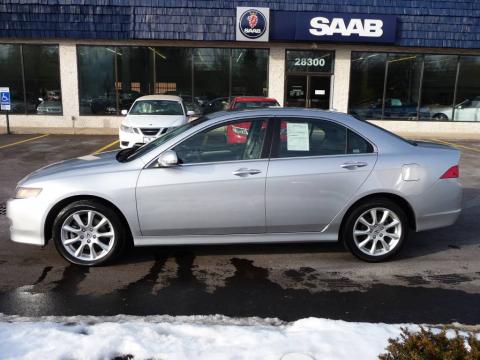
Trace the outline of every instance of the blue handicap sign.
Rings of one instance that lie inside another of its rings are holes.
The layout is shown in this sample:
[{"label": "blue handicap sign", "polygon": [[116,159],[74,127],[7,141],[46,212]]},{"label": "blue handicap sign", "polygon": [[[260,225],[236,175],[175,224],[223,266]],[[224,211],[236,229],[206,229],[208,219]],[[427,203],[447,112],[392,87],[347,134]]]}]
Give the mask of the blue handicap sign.
[{"label": "blue handicap sign", "polygon": [[9,88],[0,88],[0,110],[10,110],[11,102]]}]

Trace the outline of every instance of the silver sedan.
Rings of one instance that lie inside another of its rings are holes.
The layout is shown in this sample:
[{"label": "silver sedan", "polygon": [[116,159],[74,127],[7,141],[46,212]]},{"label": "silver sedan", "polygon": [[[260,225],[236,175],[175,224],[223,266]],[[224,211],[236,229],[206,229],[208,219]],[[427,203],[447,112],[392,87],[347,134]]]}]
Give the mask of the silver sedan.
[{"label": "silver sedan", "polygon": [[424,142],[410,142],[371,124],[342,113],[300,109],[266,109],[252,111],[215,113],[182,126],[141,147],[86,156],[54,164],[38,170],[20,181],[14,198],[7,203],[7,215],[11,222],[11,239],[16,242],[43,246],[52,238],[60,254],[72,263],[89,266],[102,264],[115,258],[129,241],[138,246],[182,244],[259,243],[322,241],[341,241],[357,258],[374,262],[388,259],[399,252],[410,231],[421,231],[452,225],[460,215],[462,190],[458,180],[459,151],[444,145]]}]

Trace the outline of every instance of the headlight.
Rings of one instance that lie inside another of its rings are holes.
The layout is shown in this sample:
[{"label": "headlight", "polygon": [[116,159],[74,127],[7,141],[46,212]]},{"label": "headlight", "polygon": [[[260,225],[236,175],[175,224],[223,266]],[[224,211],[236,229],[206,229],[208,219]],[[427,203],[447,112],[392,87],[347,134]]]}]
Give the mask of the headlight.
[{"label": "headlight", "polygon": [[41,188],[34,188],[22,187],[18,187],[15,196],[16,199],[22,199],[33,198],[39,195],[42,190]]},{"label": "headlight", "polygon": [[120,127],[121,131],[128,133],[132,133],[136,132],[138,133],[137,129],[136,129],[133,127],[127,126],[122,124]]}]

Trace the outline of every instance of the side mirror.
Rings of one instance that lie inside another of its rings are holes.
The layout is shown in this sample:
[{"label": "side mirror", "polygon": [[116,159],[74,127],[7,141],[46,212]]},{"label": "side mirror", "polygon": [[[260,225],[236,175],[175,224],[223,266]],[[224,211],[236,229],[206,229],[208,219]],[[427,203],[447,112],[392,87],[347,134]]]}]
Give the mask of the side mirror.
[{"label": "side mirror", "polygon": [[128,114],[128,110],[124,109],[121,110],[121,115],[126,116]]},{"label": "side mirror", "polygon": [[175,150],[167,150],[158,157],[157,162],[158,167],[166,168],[171,167],[177,166],[179,164],[179,160]]},{"label": "side mirror", "polygon": [[195,112],[191,110],[188,110],[187,112],[187,116],[191,116],[195,115]]}]

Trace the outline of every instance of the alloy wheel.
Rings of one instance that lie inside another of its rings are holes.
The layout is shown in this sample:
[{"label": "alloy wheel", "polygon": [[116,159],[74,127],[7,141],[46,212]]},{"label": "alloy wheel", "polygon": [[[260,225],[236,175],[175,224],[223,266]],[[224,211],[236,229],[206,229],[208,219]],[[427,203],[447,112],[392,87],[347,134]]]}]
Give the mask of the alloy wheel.
[{"label": "alloy wheel", "polygon": [[108,218],[99,212],[92,210],[78,210],[68,216],[61,226],[61,242],[63,246],[69,254],[77,259],[87,261],[96,261],[106,256],[112,249],[115,242],[115,232],[111,222]]},{"label": "alloy wheel", "polygon": [[358,217],[353,227],[353,236],[355,244],[362,253],[371,256],[382,256],[391,252],[399,244],[402,234],[402,224],[398,215],[392,210],[382,207],[375,207],[364,212]]}]

